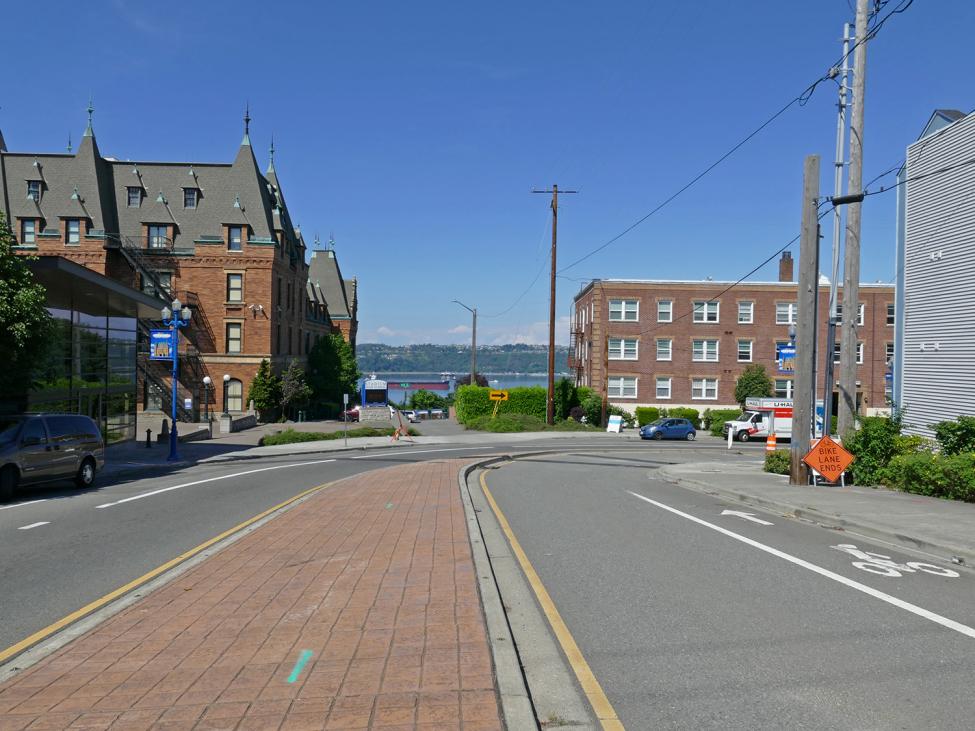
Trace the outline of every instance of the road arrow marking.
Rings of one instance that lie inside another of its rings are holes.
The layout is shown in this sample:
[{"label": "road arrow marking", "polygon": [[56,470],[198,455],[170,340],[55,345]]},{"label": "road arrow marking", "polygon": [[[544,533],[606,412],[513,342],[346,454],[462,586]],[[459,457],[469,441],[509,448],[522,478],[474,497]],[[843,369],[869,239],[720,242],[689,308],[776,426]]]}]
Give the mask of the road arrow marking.
[{"label": "road arrow marking", "polygon": [[752,522],[762,525],[774,525],[773,523],[755,517],[754,514],[741,511],[724,510],[720,515],[733,515]]}]

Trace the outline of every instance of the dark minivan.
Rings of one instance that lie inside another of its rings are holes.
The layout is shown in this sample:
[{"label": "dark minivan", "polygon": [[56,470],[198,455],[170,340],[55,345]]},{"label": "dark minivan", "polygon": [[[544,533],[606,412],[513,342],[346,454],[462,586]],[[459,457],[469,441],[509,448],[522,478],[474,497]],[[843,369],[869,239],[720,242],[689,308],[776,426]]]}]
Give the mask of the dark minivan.
[{"label": "dark minivan", "polygon": [[73,478],[78,487],[86,488],[93,485],[97,471],[104,467],[105,451],[104,441],[97,425],[91,417],[75,414],[30,414],[10,417],[0,417],[0,502],[11,499],[17,487]]}]

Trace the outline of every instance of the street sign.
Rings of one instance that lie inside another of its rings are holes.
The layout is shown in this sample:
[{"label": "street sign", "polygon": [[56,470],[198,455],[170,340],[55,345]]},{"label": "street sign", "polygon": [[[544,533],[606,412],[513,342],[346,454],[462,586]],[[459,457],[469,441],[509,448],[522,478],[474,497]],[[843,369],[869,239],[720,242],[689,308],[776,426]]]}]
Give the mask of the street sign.
[{"label": "street sign", "polygon": [[187,409],[191,409],[193,405],[192,398],[184,398],[184,408]]},{"label": "street sign", "polygon": [[610,415],[608,418],[608,422],[606,432],[621,433],[623,426],[622,416],[618,415]]},{"label": "street sign", "polygon": [[174,332],[168,329],[164,330],[154,329],[150,331],[150,360],[162,360],[173,361],[173,354]]},{"label": "street sign", "polygon": [[854,460],[854,456],[829,436],[824,436],[816,442],[810,451],[803,458],[803,462],[812,468],[830,482],[835,483]]},{"label": "street sign", "polygon": [[507,401],[509,397],[509,394],[507,390],[492,390],[489,394],[489,399],[493,401]]}]

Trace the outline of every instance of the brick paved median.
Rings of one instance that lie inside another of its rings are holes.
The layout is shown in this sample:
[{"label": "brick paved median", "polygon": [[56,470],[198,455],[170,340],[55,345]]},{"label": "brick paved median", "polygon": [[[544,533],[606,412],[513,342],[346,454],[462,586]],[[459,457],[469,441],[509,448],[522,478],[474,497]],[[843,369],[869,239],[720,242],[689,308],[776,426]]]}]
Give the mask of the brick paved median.
[{"label": "brick paved median", "polygon": [[81,728],[98,729],[446,729],[501,730],[493,670],[456,475],[461,461],[444,461],[383,469],[357,476],[325,490],[248,535],[0,686],[0,730]]}]

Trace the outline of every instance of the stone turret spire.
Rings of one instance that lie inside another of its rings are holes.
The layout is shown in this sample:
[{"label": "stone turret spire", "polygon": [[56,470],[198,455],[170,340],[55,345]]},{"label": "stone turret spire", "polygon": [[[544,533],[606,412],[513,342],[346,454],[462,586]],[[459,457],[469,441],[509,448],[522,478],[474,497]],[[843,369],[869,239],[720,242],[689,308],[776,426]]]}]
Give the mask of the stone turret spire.
[{"label": "stone turret spire", "polygon": [[275,152],[273,135],[272,134],[269,152],[269,164],[267,170],[267,174],[272,174],[276,172],[274,166],[274,152]]},{"label": "stone turret spire", "polygon": [[90,96],[89,103],[87,108],[88,118],[88,123],[84,135],[86,137],[92,137],[94,136],[92,119],[94,110],[92,98]]},{"label": "stone turret spire", "polygon": [[73,151],[71,134],[69,130],[68,136],[67,147],[67,154],[71,154]]},{"label": "stone turret spire", "polygon": [[243,119],[245,127],[243,140],[241,144],[243,145],[250,146],[249,131],[249,126],[251,119],[249,112],[249,103],[248,101],[245,110],[245,114]]}]

